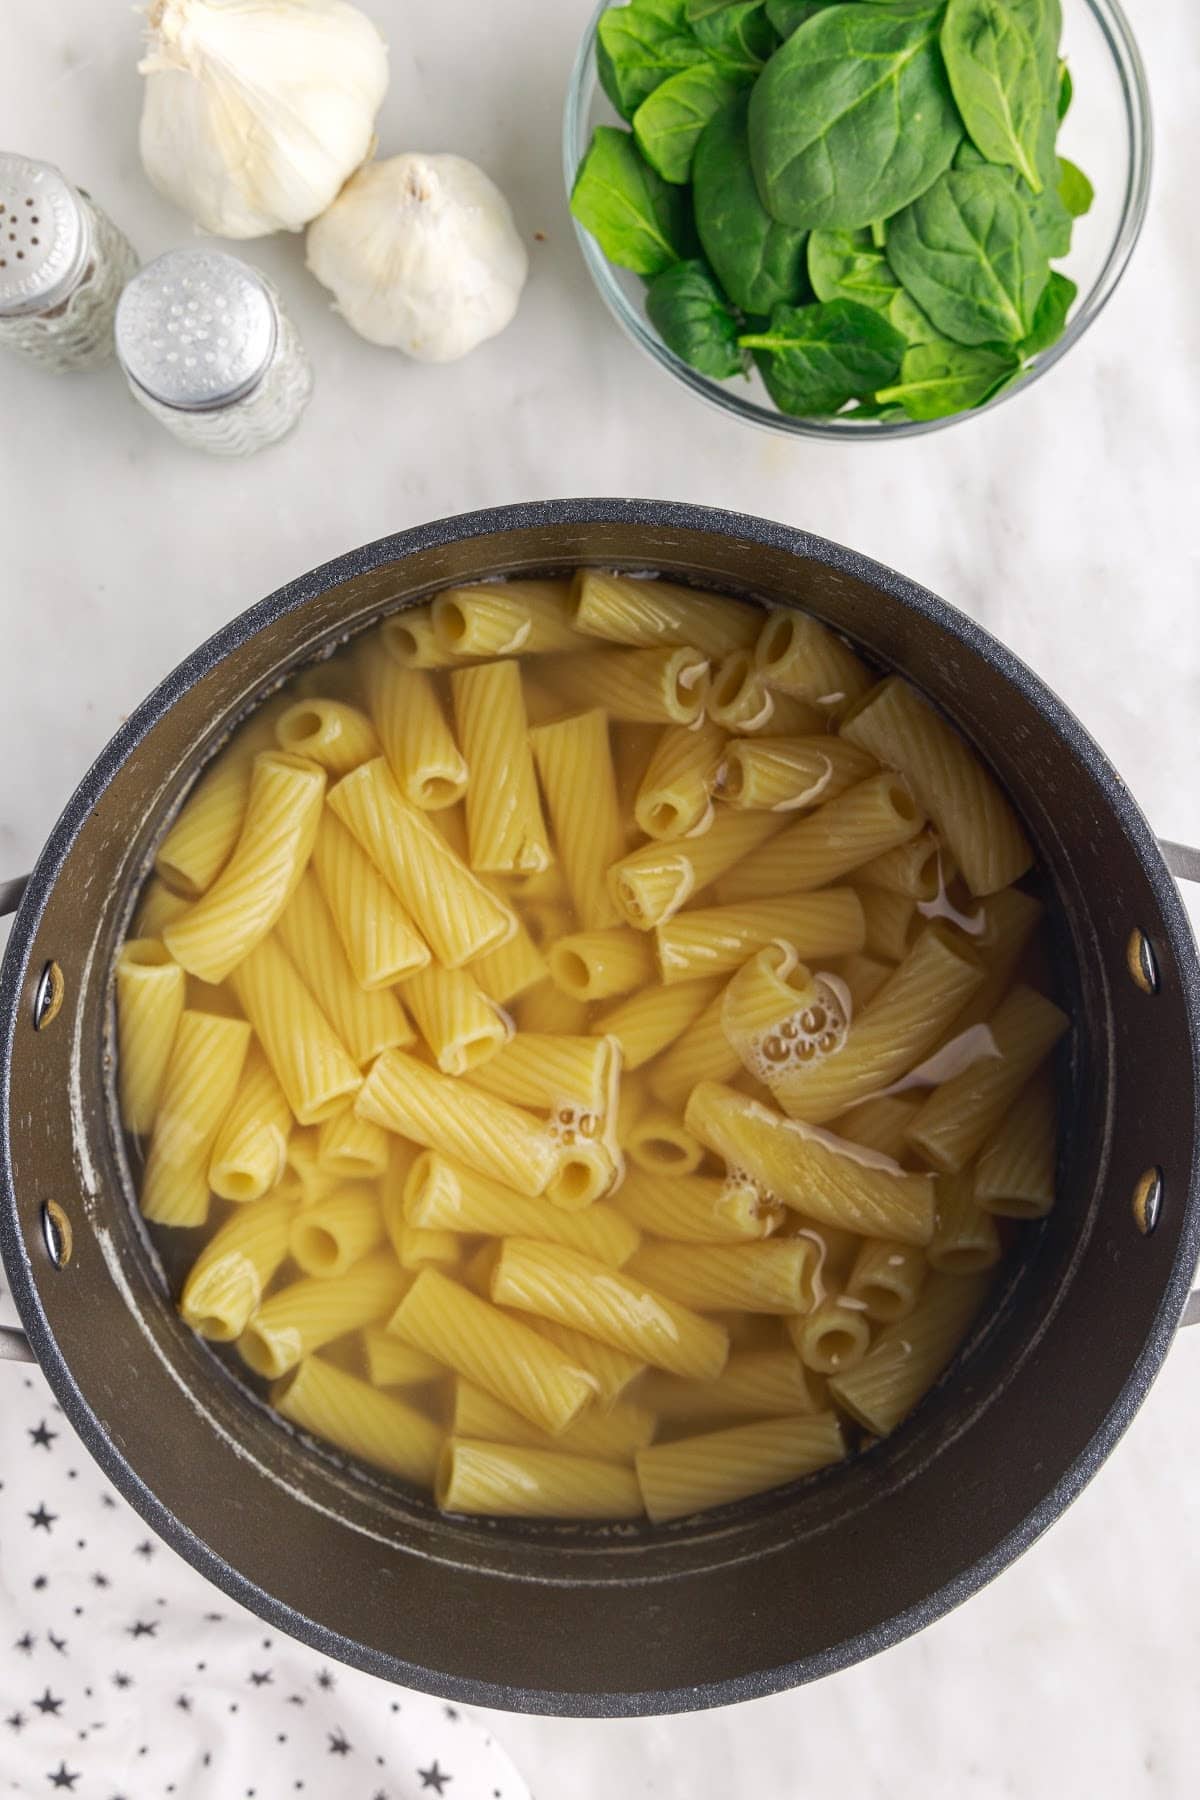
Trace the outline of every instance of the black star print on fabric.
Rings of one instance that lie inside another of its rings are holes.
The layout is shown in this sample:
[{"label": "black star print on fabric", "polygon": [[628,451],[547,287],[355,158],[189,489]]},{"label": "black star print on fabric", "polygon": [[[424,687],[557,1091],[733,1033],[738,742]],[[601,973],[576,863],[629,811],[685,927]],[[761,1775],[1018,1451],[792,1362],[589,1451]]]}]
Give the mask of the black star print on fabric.
[{"label": "black star print on fabric", "polygon": [[91,1577],[91,1583],[99,1589],[106,1588],[111,1585],[108,1577],[101,1572],[94,1572]]},{"label": "black star print on fabric", "polygon": [[25,1716],[18,1711],[6,1718],[5,1722],[13,1731],[18,1732],[22,1729],[25,1723]]},{"label": "black star print on fabric", "polygon": [[71,1773],[67,1769],[65,1763],[61,1761],[57,1771],[47,1773],[47,1779],[52,1787],[59,1789],[74,1790],[75,1783],[80,1779],[80,1772]]},{"label": "black star print on fabric", "polygon": [[33,1529],[42,1528],[49,1533],[58,1516],[47,1511],[43,1501],[35,1511],[30,1512],[26,1515],[32,1520]]},{"label": "black star print on fabric", "polygon": [[298,1694],[292,1694],[287,1697],[287,1704],[302,1707],[306,1704],[304,1697]]},{"label": "black star print on fabric", "polygon": [[318,1686],[325,1690],[333,1689],[335,1683],[335,1679],[332,1673],[327,1670],[321,1670],[316,1677],[316,1682]]},{"label": "black star print on fabric", "polygon": [[102,1505],[109,1509],[116,1509],[116,1500],[109,1493],[103,1493],[100,1497]]},{"label": "black star print on fabric", "polygon": [[135,1638],[146,1636],[154,1636],[158,1628],[158,1621],[146,1622],[138,1620],[130,1627],[126,1628],[127,1634]]},{"label": "black star print on fabric", "polygon": [[17,1639],[14,1647],[26,1654],[31,1654],[36,1641],[36,1637],[27,1630],[21,1638]]},{"label": "black star print on fabric", "polygon": [[452,1721],[457,1722],[460,1716],[457,1710],[451,1704],[445,1704],[443,1708],[444,1714],[447,1719]]},{"label": "black star print on fabric", "polygon": [[48,1429],[47,1423],[43,1419],[36,1428],[26,1428],[34,1446],[44,1447],[48,1449],[51,1443],[59,1434]]},{"label": "black star print on fabric", "polygon": [[417,1769],[422,1789],[434,1789],[439,1796],[443,1795],[444,1788],[453,1778],[449,1773],[441,1771],[436,1758],[428,1770]]},{"label": "black star print on fabric", "polygon": [[274,1680],[271,1671],[251,1671],[248,1677],[250,1683],[257,1687],[269,1684]]},{"label": "black star print on fabric", "polygon": [[43,1713],[56,1716],[63,1705],[65,1701],[53,1697],[48,1686],[41,1697],[33,1701],[33,1706]]},{"label": "black star print on fabric", "polygon": [[37,1577],[32,1584],[34,1589],[40,1591],[44,1589],[48,1586],[48,1579],[44,1574]]},{"label": "black star print on fabric", "polygon": [[124,1689],[132,1686],[132,1677],[122,1671],[116,1671],[112,1678],[113,1684],[120,1689]]},{"label": "black star print on fabric", "polygon": [[177,1696],[174,1705],[181,1710],[187,1712],[192,1710],[193,1703],[190,1697],[185,1694]]},{"label": "black star print on fabric", "polygon": [[47,1632],[48,1641],[59,1654],[66,1654],[67,1646],[67,1639],[56,1637],[53,1632]]},{"label": "black star print on fabric", "polygon": [[148,1560],[155,1553],[156,1547],[150,1540],[145,1540],[135,1547],[135,1554],[143,1557]]},{"label": "black star print on fabric", "polygon": [[352,1747],[339,1727],[333,1732],[327,1734],[329,1741],[328,1747],[329,1753],[344,1756],[349,1753]]}]

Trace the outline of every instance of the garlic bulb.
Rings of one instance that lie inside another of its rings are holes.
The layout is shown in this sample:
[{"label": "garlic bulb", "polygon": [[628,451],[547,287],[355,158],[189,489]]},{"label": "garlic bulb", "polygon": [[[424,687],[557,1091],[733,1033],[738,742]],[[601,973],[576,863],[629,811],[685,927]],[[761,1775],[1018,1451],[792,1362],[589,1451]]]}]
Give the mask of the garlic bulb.
[{"label": "garlic bulb", "polygon": [[298,231],[331,204],[342,185],[372,150],[374,122],[387,85],[387,49],[372,21],[345,0],[153,0],[148,10],[149,48],[138,69],[146,79],[140,138],[142,161],[152,184],[210,232],[232,238],[254,237],[283,229]]},{"label": "garlic bulb", "polygon": [[337,308],[364,338],[428,362],[450,362],[503,329],[513,317],[528,270],[528,258],[505,197],[479,168],[459,155],[407,153],[362,167],[327,211],[309,227],[306,248],[308,268],[334,294]]}]

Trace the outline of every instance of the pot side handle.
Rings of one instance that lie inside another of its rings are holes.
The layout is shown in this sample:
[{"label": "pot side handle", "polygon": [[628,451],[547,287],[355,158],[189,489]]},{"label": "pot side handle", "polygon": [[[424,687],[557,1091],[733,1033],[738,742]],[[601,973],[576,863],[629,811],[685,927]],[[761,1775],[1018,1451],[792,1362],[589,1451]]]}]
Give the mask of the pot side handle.
[{"label": "pot side handle", "polygon": [[[1200,849],[1167,840],[1159,840],[1159,846],[1169,871],[1177,880],[1200,884]],[[1182,1315],[1181,1326],[1200,1325],[1200,1286],[1190,1296]]]},{"label": "pot side handle", "polygon": [[[17,1328],[0,1327],[0,1361],[30,1363],[36,1360],[33,1352],[23,1332]],[[0,883],[0,918],[15,911],[20,902],[29,877],[20,877]]]},{"label": "pot side handle", "polygon": [[0,882],[0,918],[15,911],[20,903],[29,879],[27,875]]}]

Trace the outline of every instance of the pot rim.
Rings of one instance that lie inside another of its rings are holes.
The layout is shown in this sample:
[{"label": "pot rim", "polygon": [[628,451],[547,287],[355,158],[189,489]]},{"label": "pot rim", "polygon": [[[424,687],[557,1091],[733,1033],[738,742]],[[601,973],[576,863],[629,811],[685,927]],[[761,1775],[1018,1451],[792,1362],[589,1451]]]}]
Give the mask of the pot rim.
[{"label": "pot rim", "polygon": [[765,1696],[824,1677],[903,1640],[940,1618],[999,1574],[1040,1536],[1097,1472],[1133,1418],[1164,1361],[1188,1299],[1200,1250],[1200,1141],[1193,1141],[1179,1242],[1150,1332],[1107,1415],[1081,1454],[1017,1528],[921,1601],[860,1634],[797,1660],[731,1679],[682,1688],[603,1694],[521,1688],[431,1671],[366,1648],[270,1596],[199,1539],[148,1489],[88,1405],[50,1330],[16,1216],[9,1136],[12,1046],[26,984],[26,951],[76,835],[136,746],[196,681],[260,630],[335,586],[433,548],[475,537],[486,538],[539,525],[639,525],[744,539],[834,568],[883,592],[978,653],[1019,690],[1090,772],[1139,856],[1179,970],[1189,1027],[1194,1087],[1200,1093],[1200,965],[1185,908],[1148,822],[1107,758],[1074,714],[1022,661],[966,615],[893,569],[825,538],[760,517],[688,503],[614,497],[523,502],[448,516],[362,545],[296,578],[231,620],[176,667],[129,716],[84,776],[46,840],[15,918],[0,973],[0,1258],[30,1344],[65,1414],[104,1473],[148,1524],[211,1583],[276,1628],[362,1671],[452,1700],[513,1711],[575,1717],[629,1717],[691,1711]]}]

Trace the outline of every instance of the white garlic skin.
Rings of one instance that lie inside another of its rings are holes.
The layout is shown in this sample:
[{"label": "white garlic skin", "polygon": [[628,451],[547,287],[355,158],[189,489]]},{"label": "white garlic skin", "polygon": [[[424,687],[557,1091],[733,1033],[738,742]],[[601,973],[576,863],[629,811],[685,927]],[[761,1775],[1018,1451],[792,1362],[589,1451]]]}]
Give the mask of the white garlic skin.
[{"label": "white garlic skin", "polygon": [[337,308],[357,332],[373,344],[401,349],[416,360],[438,363],[457,359],[503,329],[513,318],[528,271],[528,257],[505,197],[482,170],[458,155],[407,153],[361,167],[329,209],[309,229],[305,250],[309,269],[334,295]]},{"label": "white garlic skin", "polygon": [[139,142],[143,164],[151,183],[210,233],[240,240],[283,230],[299,231],[326,208],[373,147],[375,119],[387,85],[387,48],[373,23],[347,0],[153,0],[148,12],[148,49],[138,68],[146,77]]}]

